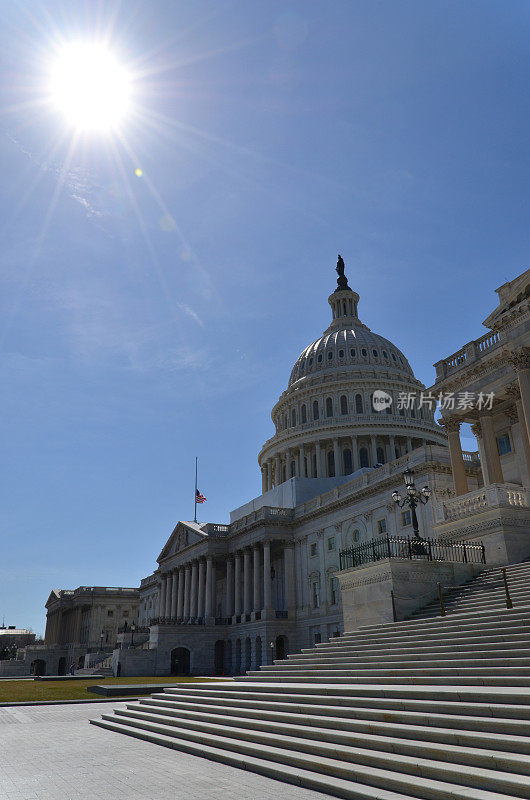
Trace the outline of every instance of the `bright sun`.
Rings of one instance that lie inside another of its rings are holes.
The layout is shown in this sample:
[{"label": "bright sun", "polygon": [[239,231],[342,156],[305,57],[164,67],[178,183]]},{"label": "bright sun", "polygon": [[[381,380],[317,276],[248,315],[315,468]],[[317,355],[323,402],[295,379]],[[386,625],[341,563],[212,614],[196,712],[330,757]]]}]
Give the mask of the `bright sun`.
[{"label": "bright sun", "polygon": [[51,81],[51,90],[52,102],[65,116],[70,124],[78,131],[108,131],[116,128],[123,119],[129,108],[131,91],[130,76],[106,47],[102,45],[82,43],[73,43],[63,47],[59,53],[52,68]]}]

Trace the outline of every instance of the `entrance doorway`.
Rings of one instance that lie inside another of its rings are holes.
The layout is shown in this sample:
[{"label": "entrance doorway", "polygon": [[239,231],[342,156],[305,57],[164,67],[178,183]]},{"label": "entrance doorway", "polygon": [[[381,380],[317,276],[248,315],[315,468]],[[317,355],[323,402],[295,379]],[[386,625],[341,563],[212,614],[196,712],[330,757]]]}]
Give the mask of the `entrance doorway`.
[{"label": "entrance doorway", "polygon": [[190,675],[190,653],[189,649],[182,647],[172,649],[171,654],[171,675]]},{"label": "entrance doorway", "polygon": [[36,676],[40,676],[45,675],[46,671],[46,662],[41,659],[36,659],[31,662],[30,669],[30,674]]},{"label": "entrance doorway", "polygon": [[214,651],[214,671],[216,675],[220,675],[224,674],[225,658],[225,643],[222,639],[215,642]]},{"label": "entrance doorway", "polygon": [[66,657],[63,656],[59,658],[58,665],[58,670],[57,675],[61,676],[66,674]]},{"label": "entrance doorway", "polygon": [[276,638],[275,657],[277,660],[281,660],[285,659],[287,650],[287,640],[285,636],[278,636]]}]

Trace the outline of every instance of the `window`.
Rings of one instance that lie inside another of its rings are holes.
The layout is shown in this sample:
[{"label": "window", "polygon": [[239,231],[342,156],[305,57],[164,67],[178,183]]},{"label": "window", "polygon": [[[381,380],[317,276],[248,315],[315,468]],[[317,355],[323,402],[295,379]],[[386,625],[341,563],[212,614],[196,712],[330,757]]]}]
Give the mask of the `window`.
[{"label": "window", "polygon": [[313,358],[310,358],[308,364],[310,366],[312,366],[313,362]]},{"label": "window", "polygon": [[310,544],[310,557],[314,557],[317,556],[318,552],[318,543],[314,542]]},{"label": "window", "polygon": [[385,458],[384,451],[382,447],[377,447],[376,452],[377,458],[377,462],[381,464],[385,464]]},{"label": "window", "polygon": [[386,360],[388,357],[388,355],[385,349],[384,351],[383,349],[382,354],[383,352],[383,356]]},{"label": "window", "polygon": [[123,617],[127,617],[129,616],[129,612],[128,610],[124,610],[123,613]]},{"label": "window", "polygon": [[319,354],[317,359],[318,363],[321,363],[322,361],[322,354]]},{"label": "window", "polygon": [[372,350],[373,356],[377,358],[378,356],[378,351],[375,349]]},{"label": "window", "polygon": [[396,356],[393,352],[392,354],[392,358],[395,362],[396,360]]},{"label": "window", "polygon": [[320,607],[320,590],[319,581],[316,580],[312,582],[312,607],[316,609]]},{"label": "window", "polygon": [[328,397],[326,400],[326,416],[328,417],[332,417],[333,415],[333,405],[332,398]]},{"label": "window", "polygon": [[307,422],[307,413],[306,406],[304,403],[301,408],[301,420],[302,424]]},{"label": "window", "polygon": [[329,351],[328,354],[328,360],[331,360],[333,357],[333,351]]},{"label": "window", "polygon": [[352,537],[355,542],[359,541],[360,537],[360,531],[357,529],[356,528],[353,532]]},{"label": "window", "polygon": [[368,452],[366,448],[362,447],[359,452],[360,464],[361,467],[368,467],[369,465],[368,456]]},{"label": "window", "polygon": [[327,541],[327,545],[328,551],[331,551],[335,549],[335,537],[329,537]]},{"label": "window", "polygon": [[381,519],[377,521],[377,525],[378,533],[380,534],[384,534],[387,532],[387,528],[386,519]]},{"label": "window", "polygon": [[363,357],[366,357],[367,355],[367,350],[364,348],[362,348],[361,352]]},{"label": "window", "polygon": [[338,354],[339,356],[339,358],[344,358],[344,351],[345,350],[341,349]]},{"label": "window", "polygon": [[356,413],[361,414],[363,413],[363,400],[361,395],[357,394],[355,398],[355,401]]},{"label": "window", "polygon": [[296,426],[296,410],[294,409],[292,409],[291,416],[291,423],[293,427]]},{"label": "window", "polygon": [[334,452],[330,451],[327,456],[328,466],[328,473],[329,477],[335,477],[335,467]]},{"label": "window", "polygon": [[313,642],[315,645],[321,643],[321,633],[319,632],[314,632],[313,638]]},{"label": "window", "polygon": [[348,414],[348,401],[346,396],[342,395],[340,399],[340,402],[341,414],[345,415]]},{"label": "window", "polygon": [[350,351],[350,354],[353,359],[356,355],[356,351],[353,347]]},{"label": "window", "polygon": [[338,601],[338,580],[335,576],[330,579],[330,605],[336,605]]},{"label": "window", "polygon": [[350,449],[346,448],[343,452],[344,474],[347,475],[351,474],[353,471],[352,457],[352,453]]},{"label": "window", "polygon": [[109,617],[113,617],[113,613],[115,613],[111,610],[108,610],[107,612],[107,616]]},{"label": "window", "polygon": [[411,525],[411,514],[410,509],[406,511],[402,512],[402,524],[404,527],[410,525]]},{"label": "window", "polygon": [[510,439],[509,434],[503,434],[497,438],[497,443],[499,455],[504,455],[512,451]]},{"label": "window", "polygon": [[318,401],[316,400],[314,401],[313,402],[313,419],[318,421],[319,417],[319,408]]}]

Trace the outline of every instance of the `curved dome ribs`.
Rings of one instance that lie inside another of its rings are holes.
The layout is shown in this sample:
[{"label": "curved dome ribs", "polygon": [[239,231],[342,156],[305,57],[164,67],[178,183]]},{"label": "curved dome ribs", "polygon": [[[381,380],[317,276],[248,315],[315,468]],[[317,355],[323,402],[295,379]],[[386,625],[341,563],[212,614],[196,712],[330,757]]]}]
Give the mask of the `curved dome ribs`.
[{"label": "curved dome ribs", "polygon": [[[265,443],[258,458],[262,471],[263,492],[292,477],[332,477],[349,474],[362,467],[373,467],[401,456],[415,447],[430,444],[446,444],[445,432],[434,422],[434,408],[422,407],[400,408],[399,395],[419,397],[425,387],[416,378],[404,354],[387,339],[373,332],[357,316],[359,294],[338,281],[338,287],[328,299],[332,312],[332,322],[320,337],[304,349],[293,367],[287,388],[271,411],[276,430],[275,435]],[[373,407],[373,393],[377,390],[384,392],[392,399],[382,411]]]}]

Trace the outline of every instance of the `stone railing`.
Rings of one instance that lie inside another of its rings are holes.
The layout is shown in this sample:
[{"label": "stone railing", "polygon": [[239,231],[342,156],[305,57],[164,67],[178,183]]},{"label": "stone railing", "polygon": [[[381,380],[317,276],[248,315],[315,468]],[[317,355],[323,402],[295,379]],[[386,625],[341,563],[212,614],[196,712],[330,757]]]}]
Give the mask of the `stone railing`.
[{"label": "stone railing", "polygon": [[446,358],[441,360],[434,365],[436,370],[436,381],[439,381],[456,371],[479,359],[485,354],[496,348],[503,342],[503,336],[502,331],[490,331],[483,336],[466,344],[459,350]]},{"label": "stone railing", "polygon": [[264,506],[263,507],[231,523],[230,530],[232,533],[245,528],[248,526],[257,522],[264,522],[268,521],[275,522],[290,522],[293,517],[293,509],[289,508],[280,508]]},{"label": "stone railing", "polygon": [[463,458],[464,462],[469,463],[476,464],[480,464],[480,456],[479,451],[462,451]]},{"label": "stone railing", "polygon": [[530,491],[522,487],[508,484],[491,484],[473,492],[442,502],[439,515],[440,520],[455,520],[479,513],[489,508],[512,507],[530,508]]}]

